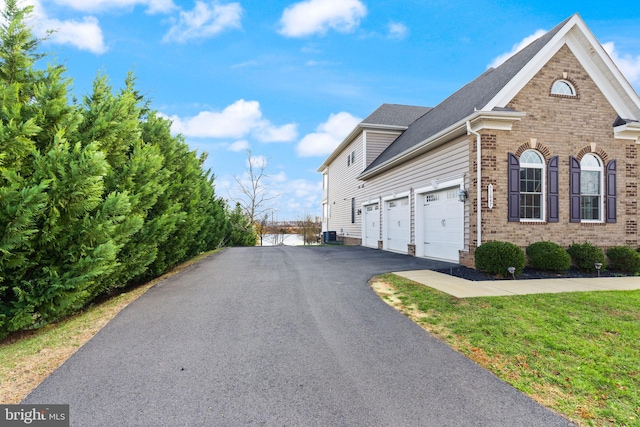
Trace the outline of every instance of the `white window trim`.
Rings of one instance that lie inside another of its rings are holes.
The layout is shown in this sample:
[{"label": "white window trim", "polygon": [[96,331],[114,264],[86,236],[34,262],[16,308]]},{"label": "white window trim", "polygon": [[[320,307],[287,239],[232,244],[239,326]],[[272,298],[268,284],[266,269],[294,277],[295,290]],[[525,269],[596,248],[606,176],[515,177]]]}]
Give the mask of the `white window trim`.
[{"label": "white window trim", "polygon": [[[583,158],[589,155],[593,156],[597,159],[600,164],[600,167],[583,166],[581,161],[580,167],[580,171],[598,171],[600,174],[600,190],[599,195],[600,199],[599,206],[599,219],[595,220],[587,219],[582,219],[582,191],[580,191],[580,213],[581,223],[604,223],[604,201],[605,197],[603,193],[604,193],[604,163],[602,159],[598,155],[591,153],[587,153]],[[579,185],[582,187],[582,180]]]},{"label": "white window trim", "polygon": [[[552,84],[551,91],[551,95],[560,96],[573,97],[577,97],[577,92],[575,86],[569,81],[565,79],[556,79]],[[572,94],[568,94],[558,93],[553,91],[553,87],[559,82],[560,82],[564,83],[569,86],[572,92]]]},{"label": "white window trim", "polygon": [[[525,151],[532,151],[536,153],[541,158],[542,162],[541,164],[525,163],[520,162],[520,168],[523,168],[523,165],[528,168],[538,168],[542,170],[541,176],[542,180],[541,205],[541,219],[531,218],[520,218],[520,222],[529,223],[546,223],[547,187],[547,166],[545,157],[538,151],[533,149],[530,149]],[[520,187],[520,176],[519,178],[518,184]],[[520,158],[521,160],[522,156],[521,154]]]}]

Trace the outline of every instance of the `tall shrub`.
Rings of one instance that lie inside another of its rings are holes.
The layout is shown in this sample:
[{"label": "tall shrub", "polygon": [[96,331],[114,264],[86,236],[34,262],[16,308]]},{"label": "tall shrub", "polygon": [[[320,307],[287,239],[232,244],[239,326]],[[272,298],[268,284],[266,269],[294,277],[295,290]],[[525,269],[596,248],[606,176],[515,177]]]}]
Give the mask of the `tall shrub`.
[{"label": "tall shrub", "polygon": [[205,157],[192,151],[181,136],[171,136],[169,121],[150,111],[147,102],[136,90],[134,77],[129,75],[122,90],[115,93],[105,76],[97,76],[91,93],[80,106],[68,99],[69,79],[64,77],[65,68],[54,64],[41,71],[34,66],[42,56],[37,53],[38,42],[25,23],[32,7],[19,7],[17,0],[7,0],[0,22],[0,339],[12,331],[35,327],[60,318],[85,305],[98,295],[164,272],[168,268],[199,252],[233,241],[230,215],[224,201],[215,195],[213,174],[202,169]]}]

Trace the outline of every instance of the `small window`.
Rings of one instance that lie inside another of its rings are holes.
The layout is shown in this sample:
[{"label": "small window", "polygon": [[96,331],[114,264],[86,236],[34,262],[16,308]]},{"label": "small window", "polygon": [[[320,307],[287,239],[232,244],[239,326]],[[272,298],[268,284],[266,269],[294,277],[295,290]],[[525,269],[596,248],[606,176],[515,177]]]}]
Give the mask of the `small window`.
[{"label": "small window", "polygon": [[586,154],[580,162],[580,170],[581,168],[580,178],[581,214],[582,220],[589,221],[602,221],[602,189],[603,171],[602,164],[599,158],[592,154]]},{"label": "small window", "polygon": [[551,94],[555,95],[570,96],[576,96],[576,91],[572,84],[565,80],[558,80],[553,83],[551,90]]},{"label": "small window", "polygon": [[525,220],[544,220],[544,163],[541,155],[537,152],[533,150],[526,150],[520,158],[520,219]]}]

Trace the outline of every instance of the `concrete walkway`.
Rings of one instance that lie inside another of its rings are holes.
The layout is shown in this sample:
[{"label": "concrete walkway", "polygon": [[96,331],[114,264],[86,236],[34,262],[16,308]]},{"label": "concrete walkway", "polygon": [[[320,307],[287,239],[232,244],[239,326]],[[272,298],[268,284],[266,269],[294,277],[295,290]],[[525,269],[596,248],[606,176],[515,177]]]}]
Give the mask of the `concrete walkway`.
[{"label": "concrete walkway", "polygon": [[417,282],[459,298],[490,296],[502,296],[551,293],[622,290],[640,290],[640,277],[619,277],[585,278],[539,279],[515,280],[471,281],[446,274],[428,270],[407,271],[393,272],[397,275]]}]

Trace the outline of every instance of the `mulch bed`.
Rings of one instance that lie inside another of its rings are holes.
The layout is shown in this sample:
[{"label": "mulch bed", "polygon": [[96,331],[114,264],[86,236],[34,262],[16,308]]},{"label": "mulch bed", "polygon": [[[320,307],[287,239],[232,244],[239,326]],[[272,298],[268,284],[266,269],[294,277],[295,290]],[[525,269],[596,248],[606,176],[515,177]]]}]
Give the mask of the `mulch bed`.
[{"label": "mulch bed", "polygon": [[[519,280],[528,279],[572,278],[587,278],[598,277],[598,273],[583,272],[573,267],[569,270],[565,272],[554,272],[537,270],[529,267],[525,267],[521,275],[515,277]],[[434,270],[436,271],[469,280],[474,281],[501,280],[512,280],[512,277],[498,277],[490,275],[468,267],[460,266],[458,267]],[[600,271],[600,277],[611,277],[630,276],[630,274],[618,272],[606,271]]]}]

